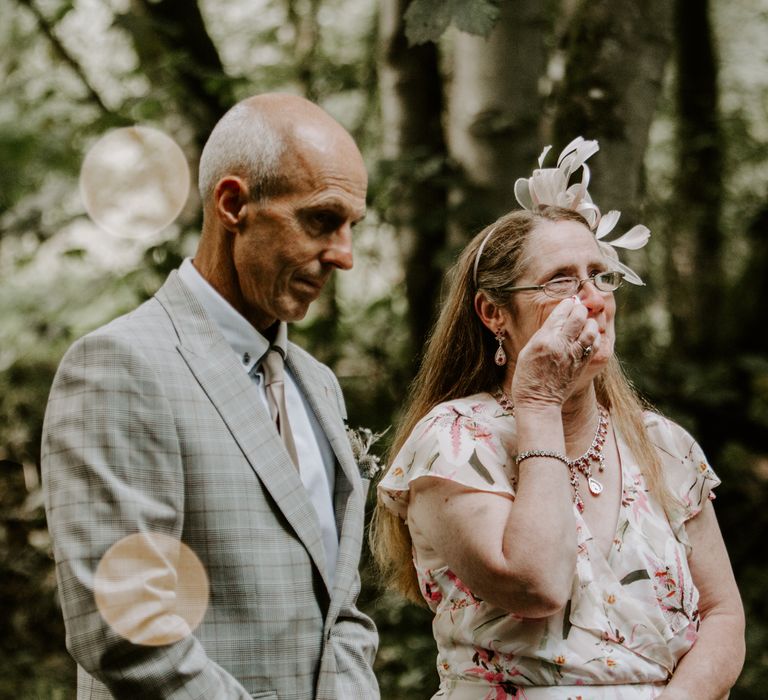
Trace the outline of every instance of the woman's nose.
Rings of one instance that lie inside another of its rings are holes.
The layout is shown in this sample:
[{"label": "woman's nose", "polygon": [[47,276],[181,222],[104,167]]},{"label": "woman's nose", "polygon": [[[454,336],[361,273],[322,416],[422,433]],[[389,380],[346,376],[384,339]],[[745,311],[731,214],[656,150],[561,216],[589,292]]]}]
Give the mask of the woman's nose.
[{"label": "woman's nose", "polygon": [[582,280],[580,291],[579,289],[578,294],[579,298],[584,305],[592,311],[599,311],[605,306],[605,298],[604,293],[597,289],[593,279]]}]

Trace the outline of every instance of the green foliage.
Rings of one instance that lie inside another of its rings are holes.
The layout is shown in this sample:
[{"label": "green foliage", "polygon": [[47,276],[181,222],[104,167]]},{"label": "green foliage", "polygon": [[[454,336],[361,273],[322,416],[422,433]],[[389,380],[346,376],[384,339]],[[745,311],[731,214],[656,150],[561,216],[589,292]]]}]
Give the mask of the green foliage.
[{"label": "green foliage", "polygon": [[[151,123],[181,137],[193,162],[201,134],[200,100],[223,101],[270,89],[312,94],[355,133],[371,170],[369,225],[377,241],[366,247],[357,234],[356,266],[368,270],[351,293],[340,285],[316,303],[317,313],[292,331],[292,337],[334,367],[344,388],[351,424],[382,430],[396,421],[411,377],[415,352],[409,346],[407,305],[400,275],[377,297],[370,293],[371,280],[400,259],[380,241],[413,183],[438,181],[448,187],[460,176],[445,159],[412,152],[402,159],[384,160],[380,147],[390,125],[382,123],[377,99],[375,3],[352,0],[295,3],[299,17],[318,32],[317,44],[297,57],[297,27],[289,26],[285,0],[257,0],[254,4],[201,2],[209,33],[225,59],[222,71],[200,69],[196,85],[181,82],[190,48],[179,33],[172,51],[158,42],[154,27],[131,6],[109,26],[107,42],[97,46],[76,3],[56,0],[39,4],[65,46],[87,66],[80,77],[53,51],[29,13],[13,2],[0,30],[0,97],[0,285],[0,605],[1,698],[71,698],[75,667],[66,652],[39,487],[36,482],[43,411],[56,364],[71,340],[149,297],[193,247],[199,220],[186,213],[178,237],[138,247],[113,241],[110,269],[85,241],[67,239],[67,229],[85,216],[77,198],[77,172],[87,143],[108,128],[131,121]],[[723,229],[726,233],[724,295],[731,316],[709,331],[725,341],[729,352],[694,358],[677,353],[669,310],[693,308],[669,279],[675,210],[674,111],[669,91],[661,98],[646,165],[648,190],[644,207],[655,238],[640,260],[648,288],[621,290],[618,349],[638,387],[658,408],[687,427],[701,442],[723,482],[715,504],[747,611],[747,664],[732,699],[764,698],[768,681],[768,609],[765,598],[768,570],[759,557],[768,528],[768,341],[763,306],[766,298],[768,155],[765,137],[764,86],[723,84],[725,112],[720,121],[725,144]],[[436,691],[435,648],[430,629],[431,613],[380,589],[368,554],[364,555],[361,605],[378,623],[382,641],[376,665],[384,699],[421,700]],[[500,16],[500,0],[412,0],[405,18],[410,43],[437,42],[452,23],[459,30],[487,37]],[[499,130],[492,112],[477,121],[474,128]],[[446,205],[450,218],[482,206],[479,199],[463,203],[461,213]],[[94,103],[83,76],[109,107],[106,111]],[[448,252],[435,250],[436,264],[444,268],[452,261]],[[483,210],[472,210],[473,220],[488,222]],[[536,125],[526,125],[532,139],[541,140]]]},{"label": "green foliage", "polygon": [[411,45],[424,43],[428,41],[437,42],[452,22],[459,30],[486,37],[490,33],[500,16],[500,0],[412,0],[405,14],[406,26],[406,35]]}]

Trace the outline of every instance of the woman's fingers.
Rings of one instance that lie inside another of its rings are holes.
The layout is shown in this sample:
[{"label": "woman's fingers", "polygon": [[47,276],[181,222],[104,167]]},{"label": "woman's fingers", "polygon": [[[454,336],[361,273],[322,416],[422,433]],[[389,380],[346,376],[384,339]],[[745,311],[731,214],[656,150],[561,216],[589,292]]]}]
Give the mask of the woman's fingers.
[{"label": "woman's fingers", "polygon": [[563,300],[556,305],[542,325],[542,328],[548,327],[555,331],[561,331],[565,332],[568,327],[573,326],[572,316],[579,306],[585,308],[581,304],[575,301],[572,296]]},{"label": "woman's fingers", "polygon": [[554,316],[552,323],[552,330],[561,332],[568,341],[573,341],[579,338],[584,332],[588,324],[588,309],[576,298],[570,297],[558,304],[552,312],[546,324],[542,325],[548,325],[550,319]]},{"label": "woman's fingers", "polygon": [[574,346],[574,359],[588,361],[595,351],[597,351],[600,345],[601,339],[597,322],[593,319],[587,319],[587,320],[575,341]]}]

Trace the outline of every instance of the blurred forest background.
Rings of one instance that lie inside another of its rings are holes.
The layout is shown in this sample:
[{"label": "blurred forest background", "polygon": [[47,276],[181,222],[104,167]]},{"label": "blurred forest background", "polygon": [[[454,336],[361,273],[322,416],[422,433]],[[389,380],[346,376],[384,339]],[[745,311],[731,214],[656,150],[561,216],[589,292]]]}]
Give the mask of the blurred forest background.
[{"label": "blurred forest background", "polygon": [[[45,0],[0,0],[0,528],[0,698],[73,698],[75,668],[66,653],[40,489],[39,441],[47,394],[58,361],[73,339],[147,298],[195,246],[201,212],[194,191],[177,222],[150,239],[117,238],[99,230],[86,216],[78,189],[78,172],[88,148],[111,127],[139,124],[161,128],[183,147],[193,172],[201,146],[215,121],[234,101],[253,93],[277,90],[302,94],[320,103],[352,131],[365,155],[371,177],[368,218],[356,234],[356,269],[338,277],[293,336],[337,371],[346,392],[352,424],[380,429],[395,422],[439,298],[441,279],[459,247],[479,228],[514,206],[514,178],[529,174],[542,147],[552,142],[556,154],[575,135],[599,139],[601,150],[593,160],[593,196],[603,209],[620,209],[624,228],[642,221],[652,229],[651,245],[627,257],[648,285],[619,291],[618,348],[630,375],[649,401],[697,435],[723,481],[715,504],[746,606],[748,657],[732,699],[768,698],[768,563],[763,556],[768,529],[768,74],[768,0]],[[377,667],[385,700],[427,699],[437,687],[429,615],[378,589],[367,565],[362,603],[380,626],[382,641]]]}]

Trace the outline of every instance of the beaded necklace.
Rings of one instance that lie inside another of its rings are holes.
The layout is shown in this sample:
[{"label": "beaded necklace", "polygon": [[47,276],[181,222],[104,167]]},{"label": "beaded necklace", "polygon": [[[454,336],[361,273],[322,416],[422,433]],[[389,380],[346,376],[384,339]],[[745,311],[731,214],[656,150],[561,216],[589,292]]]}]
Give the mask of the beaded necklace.
[{"label": "beaded necklace", "polygon": [[[605,459],[603,453],[606,440],[608,424],[608,412],[602,405],[598,404],[599,419],[595,435],[591,444],[587,451],[579,457],[567,460],[567,465],[569,472],[569,479],[574,493],[573,500],[579,511],[583,513],[584,503],[580,495],[578,487],[578,473],[583,474],[587,481],[588,489],[593,496],[599,496],[604,488],[601,482],[592,476],[592,463],[597,462],[599,474],[605,470]],[[493,395],[503,410],[514,416],[514,404],[500,386]]]}]

